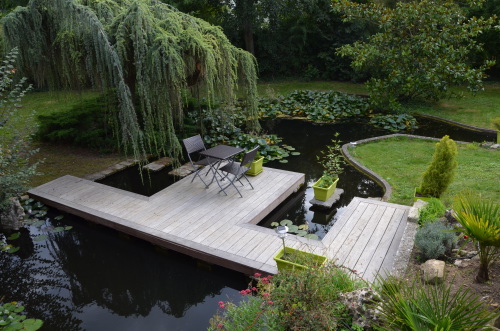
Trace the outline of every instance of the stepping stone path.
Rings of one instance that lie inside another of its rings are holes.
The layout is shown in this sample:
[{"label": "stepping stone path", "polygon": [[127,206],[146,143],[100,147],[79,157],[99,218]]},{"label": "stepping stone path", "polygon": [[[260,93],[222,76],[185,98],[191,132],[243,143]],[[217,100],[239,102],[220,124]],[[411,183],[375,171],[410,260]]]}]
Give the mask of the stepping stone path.
[{"label": "stepping stone path", "polygon": [[143,169],[149,170],[152,171],[158,171],[169,165],[173,163],[174,159],[168,157],[164,157],[162,158],[161,158],[156,161],[150,163],[144,166]]},{"label": "stepping stone path", "polygon": [[341,195],[344,193],[344,190],[340,188],[336,188],[335,191],[331,197],[326,201],[322,201],[315,199],[310,200],[309,202],[313,205],[317,207],[326,209],[330,209],[333,205],[335,203],[339,200]]}]

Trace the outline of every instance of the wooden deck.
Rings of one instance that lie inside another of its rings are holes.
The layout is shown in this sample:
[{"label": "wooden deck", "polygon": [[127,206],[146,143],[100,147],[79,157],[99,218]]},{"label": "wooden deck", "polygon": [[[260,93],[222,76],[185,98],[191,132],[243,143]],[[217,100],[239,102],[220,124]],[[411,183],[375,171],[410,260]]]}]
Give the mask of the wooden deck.
[{"label": "wooden deck", "polygon": [[[150,197],[142,196],[72,176],[65,176],[30,190],[28,195],[53,207],[146,240],[160,246],[175,250],[202,260],[224,266],[248,274],[256,272],[276,273],[277,269],[273,257],[281,247],[282,243],[273,230],[257,226],[260,221],[304,183],[303,174],[269,168],[265,168],[264,172],[258,176],[250,178],[255,190],[246,185],[242,191],[242,199],[233,188],[228,189],[228,196],[218,192],[218,187],[214,182],[208,190],[197,178],[192,184],[190,175]],[[390,271],[406,224],[409,207],[360,198],[356,198],[343,211],[322,242],[287,236],[287,245],[321,254],[359,272],[365,279],[372,280],[377,272]]]}]

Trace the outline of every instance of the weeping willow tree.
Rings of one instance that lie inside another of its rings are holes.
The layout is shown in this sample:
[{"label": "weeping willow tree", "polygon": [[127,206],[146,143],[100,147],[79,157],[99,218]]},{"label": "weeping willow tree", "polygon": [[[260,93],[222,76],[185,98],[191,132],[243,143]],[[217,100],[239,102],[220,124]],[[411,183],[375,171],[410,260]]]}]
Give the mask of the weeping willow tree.
[{"label": "weeping willow tree", "polygon": [[114,126],[119,134],[121,147],[132,148],[135,157],[142,159],[146,151],[178,157],[183,150],[176,136],[176,130],[183,124],[183,107],[186,102],[185,93],[189,89],[200,91],[212,106],[216,102],[223,106],[210,109],[227,120],[231,120],[237,93],[247,102],[243,108],[248,130],[258,131],[256,95],[256,62],[251,54],[231,45],[221,29],[201,20],[180,12],[168,5],[156,0],[30,0],[26,7],[19,7],[2,19],[6,49],[17,47],[20,51],[19,70],[37,85],[55,88],[78,88],[91,86],[102,89],[115,89],[120,107],[113,116]]}]

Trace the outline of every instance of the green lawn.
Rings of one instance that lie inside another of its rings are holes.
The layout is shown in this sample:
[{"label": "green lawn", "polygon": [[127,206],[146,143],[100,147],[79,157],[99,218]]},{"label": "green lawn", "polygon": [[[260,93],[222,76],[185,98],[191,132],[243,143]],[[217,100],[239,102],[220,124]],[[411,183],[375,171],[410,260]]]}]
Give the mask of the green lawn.
[{"label": "green lawn", "polygon": [[[434,152],[435,142],[426,140],[402,138],[391,138],[351,147],[350,152],[361,163],[381,176],[389,182],[393,189],[393,193],[389,202],[409,205],[413,203],[414,188],[420,184],[421,177],[431,160]],[[454,196],[463,189],[468,188],[481,193],[483,197],[496,201],[500,201],[500,151],[481,148],[476,145],[464,145],[458,144],[458,167],[453,181],[442,199],[445,204],[450,205]]]}]

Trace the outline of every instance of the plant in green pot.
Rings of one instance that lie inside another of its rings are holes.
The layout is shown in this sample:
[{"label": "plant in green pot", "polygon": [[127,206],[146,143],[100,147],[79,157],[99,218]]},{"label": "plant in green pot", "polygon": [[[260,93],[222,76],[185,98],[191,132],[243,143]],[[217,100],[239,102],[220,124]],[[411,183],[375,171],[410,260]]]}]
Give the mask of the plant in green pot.
[{"label": "plant in green pot", "polygon": [[[322,155],[317,157],[318,160],[324,169],[322,177],[313,184],[314,196],[316,200],[327,201],[335,191],[339,179],[338,175],[342,172],[345,161],[344,157],[341,151],[341,147],[340,140],[332,139],[332,144],[326,146],[326,150],[321,152]],[[338,137],[339,133],[335,133],[335,137]]]},{"label": "plant in green pot", "polygon": [[264,156],[262,156],[258,151],[257,154],[255,158],[251,164],[249,169],[246,173],[246,174],[251,176],[255,176],[259,174],[263,171],[263,166]]},{"label": "plant in green pot", "polygon": [[453,178],[455,170],[458,164],[456,160],[456,157],[458,153],[456,143],[446,135],[436,144],[435,151],[431,162],[424,173],[420,186],[415,189],[415,196],[414,200],[420,199],[426,201],[428,201],[431,197],[438,198],[446,191]]},{"label": "plant in green pot", "polygon": [[318,239],[318,236],[314,234],[309,234],[307,231],[307,223],[299,226],[295,225],[289,220],[282,220],[280,223],[274,222],[270,225],[275,226],[276,232],[283,242],[283,246],[274,257],[279,271],[299,269],[307,269],[314,266],[322,266],[327,262],[327,258],[323,256],[300,250],[290,247],[285,246],[285,239],[288,233],[293,233],[299,236],[311,239]]}]

